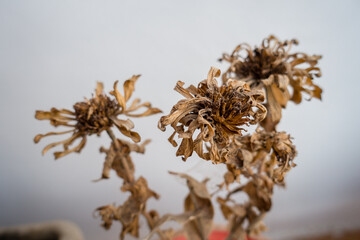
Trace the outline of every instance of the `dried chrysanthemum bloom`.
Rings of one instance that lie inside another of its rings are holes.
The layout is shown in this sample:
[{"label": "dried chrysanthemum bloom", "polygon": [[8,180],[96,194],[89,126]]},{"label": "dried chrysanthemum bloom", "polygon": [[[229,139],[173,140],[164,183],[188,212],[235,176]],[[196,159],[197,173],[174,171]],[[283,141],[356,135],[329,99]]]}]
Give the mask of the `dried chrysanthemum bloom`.
[{"label": "dried chrysanthemum bloom", "polygon": [[[260,104],[264,99],[264,94],[262,90],[250,90],[249,86],[243,82],[239,81],[228,81],[224,85],[219,87],[215,77],[220,76],[220,70],[213,67],[209,71],[207,79],[203,81],[196,87],[192,85],[187,88],[183,88],[184,83],[179,81],[174,89],[186,98],[174,105],[169,115],[161,117],[159,124],[159,128],[165,132],[165,126],[171,125],[175,131],[170,137],[169,140],[176,148],[177,144],[173,139],[176,134],[183,139],[175,155],[182,156],[184,161],[195,151],[200,157],[207,160],[211,160],[215,163],[224,162],[221,158],[222,152],[226,151],[226,147],[229,143],[231,136],[242,134],[243,126],[250,124],[255,124],[263,120],[266,115],[266,108]],[[206,146],[210,152],[204,152],[204,143],[209,143],[210,146]],[[200,131],[194,140],[193,135],[196,130]]]},{"label": "dried chrysanthemum bloom", "polygon": [[227,185],[233,182],[242,174],[246,177],[250,177],[253,175],[262,175],[270,181],[282,185],[284,184],[284,176],[290,169],[296,165],[293,161],[297,153],[295,147],[292,143],[290,135],[289,135],[284,132],[269,132],[258,129],[252,135],[238,136],[235,137],[229,147],[229,152],[225,157],[227,161],[228,171],[225,175],[225,182]]},{"label": "dried chrysanthemum bloom", "polygon": [[[35,118],[39,120],[50,120],[51,125],[56,127],[61,126],[70,127],[71,130],[60,132],[51,132],[44,134],[39,134],[33,139],[36,144],[44,137],[52,135],[58,135],[72,133],[72,136],[67,139],[47,145],[42,152],[44,154],[50,149],[59,145],[63,145],[64,150],[54,153],[55,159],[62,157],[72,152],[80,152],[85,145],[87,136],[94,134],[100,135],[100,132],[109,130],[112,126],[116,126],[122,134],[131,138],[134,142],[138,142],[142,139],[139,134],[131,130],[134,126],[133,122],[129,119],[125,120],[119,119],[118,116],[122,114],[131,117],[139,117],[146,116],[161,112],[158,108],[152,108],[150,103],[146,102],[141,104],[139,99],[135,99],[128,108],[126,104],[133,92],[136,80],[141,76],[135,74],[132,78],[124,82],[124,95],[121,94],[117,88],[118,80],[114,84],[114,90],[109,93],[115,96],[116,100],[112,99],[103,92],[103,84],[98,82],[94,97],[90,99],[86,99],[82,102],[75,103],[73,107],[73,111],[65,109],[60,110],[53,108],[49,111],[36,111]],[[148,108],[145,112],[138,114],[132,113],[142,107]],[[80,143],[74,147],[70,149],[69,148],[77,139],[81,139]]]},{"label": "dried chrysanthemum bloom", "polygon": [[[304,53],[289,53],[293,44],[298,44],[297,40],[293,40],[281,42],[275,36],[270,36],[264,39],[261,46],[253,49],[247,44],[241,44],[237,46],[231,55],[225,53],[221,59],[232,64],[222,77],[224,82],[233,79],[241,80],[247,82],[251,88],[260,88],[266,90],[268,115],[266,120],[261,124],[269,131],[274,130],[281,117],[281,108],[285,108],[288,101],[290,100],[296,103],[300,103],[302,99],[302,92],[306,92],[310,97],[321,99],[322,89],[313,83],[314,77],[321,77],[320,69],[316,66],[321,56],[316,55],[310,56]],[[291,87],[292,96],[290,96],[288,87]]]}]

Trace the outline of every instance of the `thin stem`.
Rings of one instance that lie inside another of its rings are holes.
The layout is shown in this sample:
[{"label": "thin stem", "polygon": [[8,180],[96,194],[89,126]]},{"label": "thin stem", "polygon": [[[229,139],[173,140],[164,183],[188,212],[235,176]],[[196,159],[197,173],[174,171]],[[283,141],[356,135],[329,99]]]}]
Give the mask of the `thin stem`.
[{"label": "thin stem", "polygon": [[[130,183],[133,183],[134,181],[134,177],[131,173],[130,175],[130,169],[128,164],[125,158],[120,158],[121,160],[121,162],[125,170],[126,174],[126,179],[123,179]],[[106,130],[108,134],[115,146],[115,149],[118,151],[120,151],[121,146],[120,145],[114,134],[111,129],[107,129],[109,130]]]},{"label": "thin stem", "polygon": [[[152,230],[153,230],[155,226],[155,224],[153,220],[147,211],[145,209],[142,211],[142,215],[146,218],[148,225],[151,231]],[[160,238],[164,240],[167,239],[164,235],[160,230],[155,231],[157,232]]]}]

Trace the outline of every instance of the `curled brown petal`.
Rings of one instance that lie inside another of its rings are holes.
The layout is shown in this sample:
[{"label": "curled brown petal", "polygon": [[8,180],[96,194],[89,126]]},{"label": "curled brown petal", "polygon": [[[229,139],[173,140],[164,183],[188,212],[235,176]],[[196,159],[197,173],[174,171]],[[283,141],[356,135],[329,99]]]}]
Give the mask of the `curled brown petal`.
[{"label": "curled brown petal", "polygon": [[124,96],[121,94],[117,88],[118,81],[115,81],[114,86],[113,84],[113,88],[114,90],[110,92],[111,96],[112,94],[116,99],[121,108],[121,111],[124,111],[126,108],[126,102]]},{"label": "curled brown petal", "polygon": [[44,134],[39,134],[34,137],[34,142],[37,143],[44,137],[54,135],[60,135],[70,133],[75,131],[73,130],[67,130],[69,131],[57,132],[51,132]]},{"label": "curled brown petal", "polygon": [[135,88],[135,84],[138,79],[141,75],[133,75],[131,78],[125,81],[123,86],[124,88],[124,93],[125,101],[127,102],[128,100],[131,96]]},{"label": "curled brown petal", "polygon": [[71,149],[66,149],[65,151],[59,152],[54,152],[55,159],[57,159],[69,154],[73,152],[77,152],[79,153],[84,147],[86,143],[86,138],[87,140],[86,136],[82,136],[82,140],[81,141],[78,145]]},{"label": "curled brown petal", "polygon": [[97,86],[95,91],[96,97],[97,97],[103,93],[104,86],[102,82],[97,82]]},{"label": "curled brown petal", "polygon": [[75,140],[81,136],[81,134],[79,133],[74,133],[71,137],[65,140],[53,143],[51,143],[44,147],[43,151],[42,152],[43,155],[49,150],[54,147],[60,145],[64,145],[65,150],[66,148],[65,146],[70,144],[75,141]]}]

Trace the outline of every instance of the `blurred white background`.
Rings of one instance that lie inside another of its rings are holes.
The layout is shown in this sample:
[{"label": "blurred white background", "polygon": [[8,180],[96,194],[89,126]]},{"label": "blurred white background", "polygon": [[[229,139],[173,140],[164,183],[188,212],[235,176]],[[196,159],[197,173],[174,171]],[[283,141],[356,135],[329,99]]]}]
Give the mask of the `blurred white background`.
[{"label": "blurred white background", "polygon": [[[187,84],[195,84],[206,77],[211,65],[226,71],[228,64],[216,61],[225,52],[230,52],[242,41],[258,46],[264,37],[274,33],[281,40],[297,38],[301,44],[292,50],[324,55],[320,63],[323,76],[315,82],[324,89],[323,101],[313,100],[296,106],[290,103],[284,112],[279,130],[285,130],[293,136],[299,153],[295,163],[299,165],[287,175],[287,189],[275,188],[273,208],[266,221],[270,229],[265,235],[274,239],[309,232],[331,231],[360,227],[360,180],[359,133],[360,109],[358,105],[360,49],[359,45],[360,1],[269,1],[265,0],[247,1],[84,1],[34,1],[0,0],[0,89],[1,118],[0,131],[0,227],[58,219],[70,220],[79,225],[87,239],[117,239],[121,226],[117,223],[107,232],[100,227],[100,219],[91,218],[93,210],[100,205],[123,202],[128,197],[120,192],[121,181],[113,174],[110,180],[94,183],[90,180],[100,177],[104,156],[97,151],[100,145],[108,146],[107,135],[91,137],[80,155],[72,154],[55,161],[51,153],[41,156],[41,149],[57,137],[44,138],[37,146],[33,142],[33,136],[53,130],[47,122],[34,120],[35,110],[48,110],[52,107],[68,108],[85,97],[91,97],[97,81],[104,81],[106,91],[110,91],[115,80],[123,81],[135,74],[141,74],[134,95],[151,102],[167,114],[181,96],[172,90],[179,79]],[[184,183],[167,174],[167,170],[189,172],[199,178],[210,177],[215,182],[221,180],[222,168],[200,160],[194,155],[185,163],[175,155],[176,149],[166,140],[172,132],[170,128],[164,133],[157,129],[157,122],[161,115],[133,120],[143,139],[152,138],[145,155],[133,154],[137,175],[147,177],[150,187],[163,196],[159,201],[151,200],[149,208],[154,208],[162,212],[181,212],[183,199],[187,191]],[[218,211],[215,220],[220,224],[225,221]]]}]

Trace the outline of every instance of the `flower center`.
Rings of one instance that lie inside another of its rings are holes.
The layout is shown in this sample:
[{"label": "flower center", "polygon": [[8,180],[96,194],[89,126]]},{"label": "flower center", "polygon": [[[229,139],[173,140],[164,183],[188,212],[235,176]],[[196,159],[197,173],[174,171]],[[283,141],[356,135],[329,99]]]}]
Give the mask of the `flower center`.
[{"label": "flower center", "polygon": [[90,135],[95,133],[100,135],[100,132],[109,128],[112,126],[112,122],[109,117],[115,115],[119,107],[115,100],[111,100],[108,96],[101,94],[89,100],[84,102],[80,102],[76,103],[73,107],[74,107],[77,123],[76,124],[76,129],[80,132]]}]

